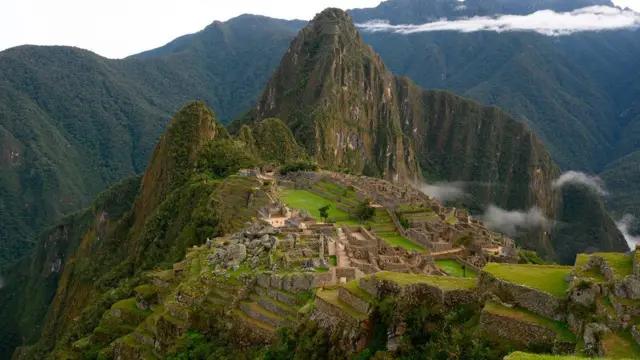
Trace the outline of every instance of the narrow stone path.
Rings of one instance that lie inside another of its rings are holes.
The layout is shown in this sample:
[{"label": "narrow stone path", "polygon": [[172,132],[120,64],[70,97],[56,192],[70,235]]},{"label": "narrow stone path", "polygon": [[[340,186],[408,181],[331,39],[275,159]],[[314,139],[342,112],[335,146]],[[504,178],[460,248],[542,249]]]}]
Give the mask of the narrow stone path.
[{"label": "narrow stone path", "polygon": [[350,261],[347,255],[345,250],[346,246],[347,238],[341,228],[338,228],[338,236],[339,236],[337,256],[337,263],[338,267],[350,267]]},{"label": "narrow stone path", "polygon": [[454,249],[443,251],[430,253],[427,255],[434,256],[448,254],[450,254],[462,252],[462,249],[460,248],[456,248],[458,249]]}]

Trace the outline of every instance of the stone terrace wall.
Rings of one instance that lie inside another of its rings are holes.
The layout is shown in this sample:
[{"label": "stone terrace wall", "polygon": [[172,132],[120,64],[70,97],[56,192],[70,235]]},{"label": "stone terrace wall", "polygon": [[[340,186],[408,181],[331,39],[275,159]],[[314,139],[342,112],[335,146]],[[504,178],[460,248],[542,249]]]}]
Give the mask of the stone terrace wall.
[{"label": "stone terrace wall", "polygon": [[501,338],[507,339],[529,345],[552,345],[557,335],[551,330],[531,324],[517,321],[512,318],[504,317],[484,311],[481,313],[480,326],[485,333],[496,335]]},{"label": "stone terrace wall", "polygon": [[561,299],[542,291],[500,280],[481,270],[479,274],[479,286],[482,292],[494,294],[500,298],[504,303],[514,303],[521,307],[539,315],[558,321],[564,321],[566,316],[566,300]]}]

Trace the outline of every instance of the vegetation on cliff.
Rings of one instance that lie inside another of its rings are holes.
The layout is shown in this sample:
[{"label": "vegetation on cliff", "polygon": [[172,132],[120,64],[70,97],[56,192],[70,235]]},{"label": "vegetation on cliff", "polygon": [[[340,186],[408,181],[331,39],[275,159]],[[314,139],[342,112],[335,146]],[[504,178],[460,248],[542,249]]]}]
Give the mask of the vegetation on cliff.
[{"label": "vegetation on cliff", "polygon": [[200,32],[177,39],[163,47],[122,60],[109,60],[84,50],[74,48],[24,46],[0,52],[0,144],[0,217],[3,225],[0,230],[0,268],[28,253],[35,244],[35,235],[64,215],[88,206],[98,193],[117,181],[144,171],[155,145],[172,115],[189,101],[203,99],[225,123],[252,105],[302,22],[278,20],[257,16],[246,15],[223,22],[216,22]]}]

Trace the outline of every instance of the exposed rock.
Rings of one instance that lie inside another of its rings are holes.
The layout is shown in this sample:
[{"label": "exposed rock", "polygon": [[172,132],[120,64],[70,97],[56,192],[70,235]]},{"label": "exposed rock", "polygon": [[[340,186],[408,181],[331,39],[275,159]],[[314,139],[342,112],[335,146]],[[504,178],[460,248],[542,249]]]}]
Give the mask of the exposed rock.
[{"label": "exposed rock", "polygon": [[596,298],[599,292],[598,286],[591,286],[587,288],[582,288],[578,287],[574,288],[571,294],[571,300],[576,303],[586,308],[591,308],[595,304]]},{"label": "exposed rock", "polygon": [[249,266],[251,269],[255,269],[255,268],[259,267],[260,263],[260,259],[256,256],[255,256],[251,258],[249,262]]},{"label": "exposed rock", "polygon": [[593,323],[589,323],[586,327],[583,337],[584,343],[584,353],[589,356],[604,356],[604,350],[600,341],[601,334],[611,331],[608,327],[603,324]]},{"label": "exposed rock", "polygon": [[260,237],[262,237],[268,235],[275,235],[279,234],[279,230],[275,228],[270,226],[266,226],[257,232],[257,236]]},{"label": "exposed rock", "polygon": [[226,268],[234,267],[240,264],[246,258],[247,254],[247,250],[244,244],[234,244],[224,247],[218,248],[216,252],[212,257],[208,255],[209,265],[215,265],[219,264]]}]

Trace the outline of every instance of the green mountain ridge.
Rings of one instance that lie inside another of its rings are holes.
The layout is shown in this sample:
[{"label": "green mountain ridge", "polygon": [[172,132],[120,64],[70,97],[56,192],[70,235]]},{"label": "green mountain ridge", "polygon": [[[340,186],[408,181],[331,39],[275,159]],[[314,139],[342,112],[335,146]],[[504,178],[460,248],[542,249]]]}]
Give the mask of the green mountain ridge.
[{"label": "green mountain ridge", "polygon": [[[591,205],[591,218],[605,229],[595,234],[582,225],[572,226],[572,234],[576,239],[585,238],[584,242],[578,241],[575,247],[568,246],[566,235],[539,229],[519,239],[521,245],[538,251],[546,257],[570,263],[581,246],[623,251],[627,246],[595,194],[582,190],[563,195],[551,187],[552,182],[560,176],[560,170],[544,146],[524,123],[516,121],[498,108],[489,106],[442,91],[419,89],[410,79],[393,77],[377,54],[364,43],[348,15],[339,9],[320,13],[296,38],[263,93],[255,114],[246,117],[246,121],[260,122],[263,118],[278,117],[288,124],[297,140],[324,167],[335,170],[343,170],[395,180],[413,181],[423,179],[434,182],[473,182],[485,184],[470,189],[474,199],[473,204],[465,204],[479,211],[491,203],[509,210],[520,210],[538,206],[550,219],[577,224],[570,204],[583,201]],[[555,242],[570,251],[555,253]]]},{"label": "green mountain ridge", "polygon": [[131,175],[143,172],[155,144],[172,114],[193,99],[202,99],[215,110],[220,118],[228,120],[245,110],[254,101],[290,40],[295,34],[298,23],[255,16],[243,16],[224,23],[216,22],[198,34],[181,38],[162,48],[123,60],[110,60],[81,49],[62,47],[23,46],[0,52],[0,213],[3,223],[0,232],[0,268],[26,254],[33,245],[34,235],[66,214],[87,206],[98,193],[117,181]]},{"label": "green mountain ridge", "polygon": [[[640,56],[636,30],[589,32],[558,37],[552,37],[529,33],[507,32],[498,34],[490,32],[459,33],[450,31],[419,33],[408,35],[378,32],[374,33],[363,32],[363,37],[382,57],[395,74],[409,77],[424,88],[444,89],[476,99],[484,104],[495,104],[516,118],[528,123],[552,153],[554,159],[563,170],[574,170],[597,174],[605,170],[609,165],[638,149],[637,101],[640,95],[637,85],[637,60]],[[375,8],[349,11],[359,24],[376,19],[385,19],[395,23],[423,23],[428,21],[435,10],[428,6],[449,6],[455,2],[405,1],[387,1]],[[578,8],[588,5],[611,5],[608,1],[596,3],[574,1],[562,2],[512,2],[491,1],[465,4],[473,16],[485,10],[490,13],[530,13],[532,8],[562,6]],[[624,212],[629,207],[616,201],[607,201],[607,208],[617,214]],[[639,199],[634,194],[628,202],[638,203]],[[511,4],[522,9],[506,10]],[[494,6],[502,11],[488,10]],[[640,216],[636,209],[633,214]],[[631,174],[622,177],[630,178]]]},{"label": "green mountain ridge", "polygon": [[[236,129],[230,136],[203,102],[194,102],[178,111],[151,155],[144,177],[128,179],[100,195],[92,207],[72,216],[43,234],[33,253],[8,270],[5,287],[0,290],[0,325],[11,330],[0,342],[0,356],[9,356],[19,344],[13,359],[74,358],[70,348],[99,328],[103,314],[116,302],[130,297],[136,287],[149,281],[147,271],[172,270],[173,264],[183,260],[188,249],[218,236],[238,231],[271,199],[270,188],[261,180],[234,175],[239,169],[264,163],[315,159],[323,167],[368,173],[392,180],[410,180],[425,176],[454,180],[478,178],[482,181],[497,179],[482,199],[506,206],[524,207],[534,203],[572,225],[571,235],[580,238],[587,222],[602,231],[579,245],[610,251],[625,243],[618,231],[598,224],[614,224],[603,211],[600,201],[588,192],[566,193],[564,200],[550,185],[560,172],[549,153],[528,128],[497,108],[445,92],[422,90],[405,78],[394,78],[376,54],[363,43],[349,16],[341,10],[329,9],[321,14],[296,38],[263,92],[256,109],[234,124]],[[576,253],[559,254],[553,236],[538,232],[518,241],[559,260]],[[588,218],[572,210],[573,219],[562,214],[571,199],[583,199],[589,208]],[[361,86],[369,91],[356,91]]]}]

